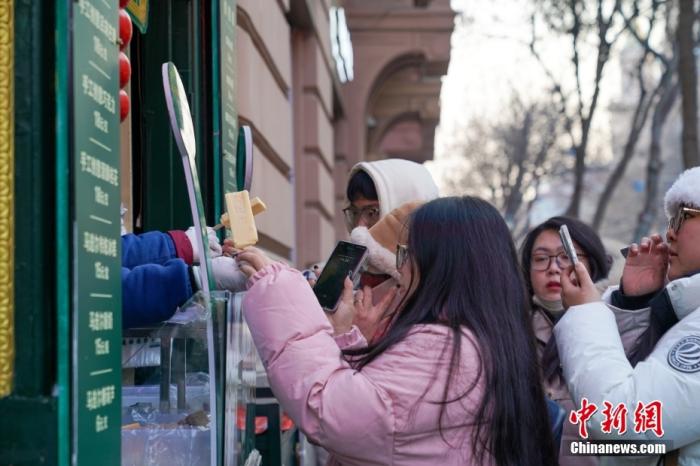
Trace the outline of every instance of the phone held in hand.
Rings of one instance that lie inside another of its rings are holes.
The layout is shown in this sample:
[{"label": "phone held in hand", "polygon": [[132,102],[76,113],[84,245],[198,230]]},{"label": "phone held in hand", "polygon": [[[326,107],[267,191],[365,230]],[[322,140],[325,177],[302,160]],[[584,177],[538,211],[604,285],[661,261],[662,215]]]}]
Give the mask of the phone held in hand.
[{"label": "phone held in hand", "polygon": [[344,241],[339,241],[336,247],[328,260],[313,289],[313,290],[323,309],[327,312],[335,312],[344,288],[345,277],[349,277],[354,283],[367,257],[367,248],[363,246]]},{"label": "phone held in hand", "polygon": [[630,247],[628,246],[621,249],[620,250],[621,255],[626,259],[629,253]]},{"label": "phone held in hand", "polygon": [[570,259],[572,264],[575,265],[578,263],[578,259],[576,251],[574,247],[573,242],[570,236],[567,225],[562,225],[560,228],[559,233],[561,240],[563,246],[566,253]]}]

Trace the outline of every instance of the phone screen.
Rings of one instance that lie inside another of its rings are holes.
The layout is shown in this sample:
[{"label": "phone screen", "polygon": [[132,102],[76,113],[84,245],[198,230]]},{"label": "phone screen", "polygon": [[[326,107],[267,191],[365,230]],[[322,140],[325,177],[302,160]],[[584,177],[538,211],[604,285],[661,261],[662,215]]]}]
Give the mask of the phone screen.
[{"label": "phone screen", "polygon": [[322,307],[326,310],[331,311],[335,309],[344,287],[344,281],[347,276],[353,279],[352,275],[356,274],[363,262],[366,254],[367,248],[363,246],[343,241],[340,241],[327,262],[313,289]]}]

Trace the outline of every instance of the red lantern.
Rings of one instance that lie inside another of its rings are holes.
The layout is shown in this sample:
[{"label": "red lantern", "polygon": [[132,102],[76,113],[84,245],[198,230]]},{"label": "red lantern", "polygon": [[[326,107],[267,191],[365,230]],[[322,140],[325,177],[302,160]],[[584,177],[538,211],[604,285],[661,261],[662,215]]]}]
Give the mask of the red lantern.
[{"label": "red lantern", "polygon": [[129,1],[130,0],[119,0],[119,8],[121,9],[125,8]]},{"label": "red lantern", "polygon": [[130,78],[131,73],[131,69],[130,62],[126,54],[120,51],[119,56],[119,87],[122,88],[126,85]]},{"label": "red lantern", "polygon": [[119,12],[119,30],[120,46],[120,50],[122,50],[127,46],[131,39],[133,34],[133,27],[131,19],[129,15],[125,10],[121,9]]},{"label": "red lantern", "polygon": [[123,122],[126,118],[129,112],[130,108],[130,99],[128,95],[125,90],[121,89],[119,92],[120,114],[120,121]]}]

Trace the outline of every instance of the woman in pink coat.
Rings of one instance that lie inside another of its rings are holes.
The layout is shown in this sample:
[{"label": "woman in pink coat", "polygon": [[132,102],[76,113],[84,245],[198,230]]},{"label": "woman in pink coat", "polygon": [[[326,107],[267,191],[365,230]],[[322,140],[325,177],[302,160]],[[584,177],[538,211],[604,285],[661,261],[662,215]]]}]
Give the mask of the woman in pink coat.
[{"label": "woman in pink coat", "polygon": [[[294,269],[268,259],[257,250],[247,250],[237,255],[242,269],[252,274],[243,309],[273,390],[281,404],[308,437],[331,452],[330,465],[453,465],[544,466],[556,464],[542,388],[539,384],[533,333],[528,321],[528,301],[508,228],[495,208],[476,197],[456,197],[433,200],[415,211],[410,219],[407,245],[399,245],[400,286],[405,298],[384,337],[369,346],[356,327],[334,331],[303,276]],[[353,305],[348,286],[339,312],[346,313]],[[371,297],[367,293],[355,306],[371,306]]]}]

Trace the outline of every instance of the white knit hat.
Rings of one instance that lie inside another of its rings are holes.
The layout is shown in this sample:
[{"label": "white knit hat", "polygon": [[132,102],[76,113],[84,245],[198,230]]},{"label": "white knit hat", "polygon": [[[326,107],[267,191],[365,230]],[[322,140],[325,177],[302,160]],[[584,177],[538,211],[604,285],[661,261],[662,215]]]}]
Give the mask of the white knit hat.
[{"label": "white knit hat", "polygon": [[698,208],[700,208],[700,167],[695,167],[686,170],[680,175],[666,193],[664,201],[665,211],[669,218],[673,217],[681,204]]}]

